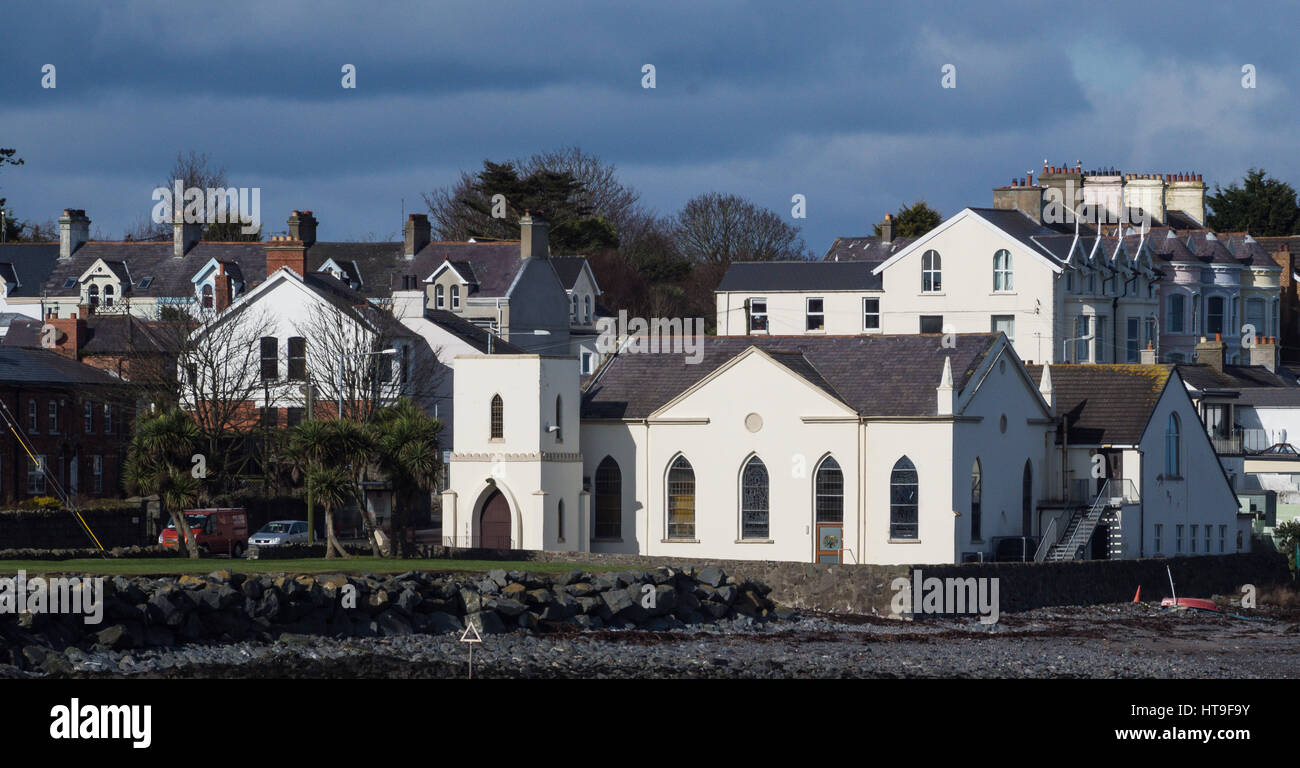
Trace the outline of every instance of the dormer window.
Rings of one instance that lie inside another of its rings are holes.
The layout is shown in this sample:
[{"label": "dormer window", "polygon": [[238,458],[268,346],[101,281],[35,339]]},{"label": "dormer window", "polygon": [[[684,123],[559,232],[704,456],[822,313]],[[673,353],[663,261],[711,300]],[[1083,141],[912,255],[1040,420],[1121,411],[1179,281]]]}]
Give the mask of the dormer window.
[{"label": "dormer window", "polygon": [[576,322],[578,318],[578,304],[579,298],[575,293],[571,297],[571,305],[570,316],[571,322]]},{"label": "dormer window", "polygon": [[439,284],[435,286],[435,308],[441,310],[445,308],[445,296],[444,285]]},{"label": "dormer window", "polygon": [[98,307],[100,299],[99,294],[99,289],[97,285],[92,283],[88,289],[88,304],[93,308]]},{"label": "dormer window", "polygon": [[584,296],[585,319],[585,323],[590,324],[592,319],[592,300],[590,296]]},{"label": "dormer window", "polygon": [[115,293],[113,285],[108,284],[103,287],[103,306],[112,306],[114,302],[114,293]]},{"label": "dormer window", "polygon": [[214,298],[213,287],[209,284],[205,284],[201,290],[201,303],[203,309],[213,309],[214,305]]},{"label": "dormer window", "polygon": [[460,285],[452,285],[450,289],[451,309],[457,312],[460,308]]}]

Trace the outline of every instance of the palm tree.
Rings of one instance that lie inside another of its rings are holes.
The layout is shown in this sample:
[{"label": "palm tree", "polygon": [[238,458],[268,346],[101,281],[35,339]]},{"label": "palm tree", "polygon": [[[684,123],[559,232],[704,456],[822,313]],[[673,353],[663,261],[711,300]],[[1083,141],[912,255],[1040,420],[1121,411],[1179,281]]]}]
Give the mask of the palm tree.
[{"label": "palm tree", "polygon": [[[346,421],[313,419],[299,423],[291,432],[287,456],[299,464],[299,470],[311,485],[313,496],[317,494],[315,473],[324,469],[337,470],[345,481],[344,496],[334,499],[327,518],[327,553],[331,546],[343,551],[336,538],[332,522],[332,510],[356,499],[363,511],[365,507],[358,491],[360,477],[372,451],[368,434],[358,425]],[[373,525],[367,525],[374,556],[382,556]]]},{"label": "palm tree", "polygon": [[406,549],[405,538],[401,533],[406,508],[417,492],[430,493],[436,485],[441,467],[439,437],[444,425],[438,420],[430,417],[418,406],[408,399],[403,398],[393,405],[378,412],[370,427],[373,437],[375,459],[392,484],[394,497],[391,554],[397,556],[398,539],[402,539],[402,547]]},{"label": "palm tree", "polygon": [[312,464],[307,474],[314,496],[324,506],[325,512],[326,538],[327,545],[326,554],[327,559],[337,556],[345,558],[349,557],[336,539],[333,521],[333,512],[335,508],[341,506],[354,496],[354,484],[348,472],[341,467]]},{"label": "palm tree", "polygon": [[199,440],[199,431],[190,415],[177,408],[142,418],[137,424],[136,432],[129,445],[127,457],[123,470],[123,483],[127,491],[144,495],[157,494],[162,510],[169,513],[180,538],[184,543],[190,558],[198,558],[200,552],[183,510],[195,504],[202,491],[202,484],[192,471],[194,450]]}]

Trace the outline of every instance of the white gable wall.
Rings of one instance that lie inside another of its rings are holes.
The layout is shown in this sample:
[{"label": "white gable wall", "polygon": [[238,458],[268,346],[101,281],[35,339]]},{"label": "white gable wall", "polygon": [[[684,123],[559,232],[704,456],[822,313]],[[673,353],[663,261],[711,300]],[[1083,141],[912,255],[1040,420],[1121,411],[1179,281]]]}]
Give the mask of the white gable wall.
[{"label": "white gable wall", "polygon": [[[1054,322],[1056,309],[1056,272],[1041,258],[1036,258],[1018,240],[1008,237],[972,213],[952,223],[926,242],[911,245],[903,257],[883,270],[883,333],[919,333],[921,315],[943,315],[943,323],[959,333],[991,331],[993,315],[1015,316],[1014,345],[1021,360],[1040,362],[1052,360],[1053,343],[1059,348]],[[922,292],[922,255],[931,248],[941,255],[942,291],[935,293]],[[993,255],[1002,248],[1012,253],[1013,291],[994,293]]]}]

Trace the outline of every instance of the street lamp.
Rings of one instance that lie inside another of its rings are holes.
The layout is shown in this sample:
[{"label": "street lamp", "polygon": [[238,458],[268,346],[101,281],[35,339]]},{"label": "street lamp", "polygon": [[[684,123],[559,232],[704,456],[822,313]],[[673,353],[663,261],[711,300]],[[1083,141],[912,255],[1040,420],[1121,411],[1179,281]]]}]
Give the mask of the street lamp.
[{"label": "street lamp", "polygon": [[345,359],[352,359],[378,355],[393,355],[397,354],[397,348],[389,348],[384,350],[372,352],[364,352],[351,354],[343,353],[339,353],[338,386],[338,418],[342,419],[343,395],[343,371]]}]

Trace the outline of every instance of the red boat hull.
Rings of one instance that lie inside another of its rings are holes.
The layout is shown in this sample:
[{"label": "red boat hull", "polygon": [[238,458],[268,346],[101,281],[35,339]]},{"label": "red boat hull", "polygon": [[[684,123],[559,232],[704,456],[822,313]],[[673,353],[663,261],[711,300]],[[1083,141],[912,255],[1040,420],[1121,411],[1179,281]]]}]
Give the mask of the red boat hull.
[{"label": "red boat hull", "polygon": [[1176,603],[1174,598],[1164,598],[1161,603],[1161,607],[1183,607],[1196,608],[1204,610],[1219,611],[1218,605],[1211,600],[1196,598],[1177,598]]}]

